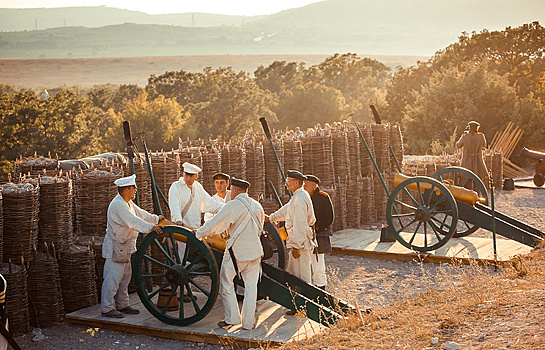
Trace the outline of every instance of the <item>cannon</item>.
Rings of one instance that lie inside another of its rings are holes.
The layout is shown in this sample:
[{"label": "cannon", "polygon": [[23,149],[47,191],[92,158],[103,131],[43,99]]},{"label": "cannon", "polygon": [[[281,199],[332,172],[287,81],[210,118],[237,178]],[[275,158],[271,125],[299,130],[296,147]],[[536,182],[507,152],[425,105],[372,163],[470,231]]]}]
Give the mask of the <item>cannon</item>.
[{"label": "cannon", "polygon": [[[134,257],[132,273],[138,296],[146,309],[155,317],[164,323],[180,326],[190,325],[204,318],[213,308],[219,292],[219,273],[226,245],[224,238],[216,236],[201,240],[197,239],[191,229],[178,226],[166,220],[160,223],[163,227],[163,234],[152,232],[142,237]],[[294,311],[305,310],[308,318],[327,326],[334,324],[337,320],[347,317],[349,313],[356,312],[355,307],[312,285],[285,271],[287,256],[285,244],[276,227],[269,223],[265,223],[264,228],[268,233],[274,253],[272,258],[262,262],[262,274],[258,287],[258,297],[267,299]],[[168,204],[154,180],[152,168],[144,138],[142,137],[144,152],[152,186],[152,193],[156,210],[160,212],[159,198]],[[133,160],[135,153],[127,121],[125,135],[131,170],[134,169]],[[178,303],[176,299],[185,291],[189,295],[190,303]],[[185,243],[185,251],[181,255],[178,250],[180,242]],[[236,277],[235,281],[238,286],[245,287],[243,282]]]},{"label": "cannon", "polygon": [[[469,170],[461,167],[448,167],[437,172],[430,177],[423,176],[409,177],[399,174],[394,180],[395,187],[390,193],[372,153],[357,123],[354,123],[367,150],[388,197],[386,208],[387,231],[400,243],[407,248],[419,252],[425,252],[435,250],[443,246],[453,237],[466,237],[480,228],[486,229],[529,246],[533,247],[543,241],[545,233],[522,222],[497,211],[490,207],[486,187],[477,175]],[[394,159],[396,155],[392,152]]]},{"label": "cannon", "polygon": [[535,174],[533,178],[534,184],[538,187],[542,187],[545,183],[545,153],[531,150],[524,148],[520,151],[520,155],[525,158],[531,159],[535,161]]}]

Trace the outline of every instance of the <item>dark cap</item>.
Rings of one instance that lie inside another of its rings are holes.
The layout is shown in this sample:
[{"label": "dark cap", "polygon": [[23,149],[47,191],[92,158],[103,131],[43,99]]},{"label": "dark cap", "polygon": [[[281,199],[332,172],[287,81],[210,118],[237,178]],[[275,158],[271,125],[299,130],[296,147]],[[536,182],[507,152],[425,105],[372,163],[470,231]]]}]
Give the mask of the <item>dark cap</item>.
[{"label": "dark cap", "polygon": [[313,175],[304,175],[306,176],[308,181],[311,181],[317,184],[321,183],[320,182],[320,179],[317,177]]},{"label": "dark cap", "polygon": [[233,177],[231,177],[231,186],[234,186],[239,188],[246,189],[250,186],[250,183],[247,181],[239,179],[237,179]]},{"label": "dark cap", "polygon": [[285,173],[287,173],[287,177],[289,177],[301,180],[307,180],[307,177],[300,172],[295,170],[289,170]]},{"label": "dark cap", "polygon": [[223,179],[229,182],[230,176],[224,173],[217,173],[213,175],[212,179],[215,180]]},{"label": "dark cap", "polygon": [[467,123],[469,124],[467,125],[471,125],[469,126],[473,125],[480,126],[480,124],[476,121],[471,121]]}]

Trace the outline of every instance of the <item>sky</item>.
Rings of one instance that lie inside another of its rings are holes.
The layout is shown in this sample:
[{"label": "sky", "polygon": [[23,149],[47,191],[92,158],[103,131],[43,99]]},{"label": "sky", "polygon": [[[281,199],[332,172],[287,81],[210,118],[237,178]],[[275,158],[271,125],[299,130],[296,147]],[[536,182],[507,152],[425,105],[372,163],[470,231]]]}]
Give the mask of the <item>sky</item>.
[{"label": "sky", "polygon": [[182,13],[187,12],[201,12],[232,15],[244,15],[248,16],[257,15],[267,15],[275,13],[291,8],[301,7],[313,3],[321,1],[319,0],[0,0],[0,8],[38,8],[61,7],[90,6],[105,6],[138,11],[144,12],[150,14]]}]

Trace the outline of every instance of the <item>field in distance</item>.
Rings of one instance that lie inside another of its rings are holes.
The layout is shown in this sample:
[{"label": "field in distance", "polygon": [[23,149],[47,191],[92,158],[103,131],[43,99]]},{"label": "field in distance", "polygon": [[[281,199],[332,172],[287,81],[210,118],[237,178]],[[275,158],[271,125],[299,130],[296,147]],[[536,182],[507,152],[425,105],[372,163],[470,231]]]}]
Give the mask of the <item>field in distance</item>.
[{"label": "field in distance", "polygon": [[[100,58],[44,59],[0,59],[0,83],[35,89],[79,86],[84,87],[90,87],[101,84],[136,84],[143,87],[147,84],[147,80],[151,74],[160,75],[167,71],[175,71],[184,70],[194,72],[202,71],[206,67],[210,66],[214,69],[221,67],[231,67],[236,71],[248,71],[253,77],[253,73],[260,65],[267,66],[275,61],[304,62],[308,66],[323,62],[328,55],[209,55],[205,56],[167,56]],[[430,57],[417,56],[361,55],[359,57],[367,57],[375,59],[392,68],[399,66],[407,67],[414,64],[419,60],[426,60]]]}]

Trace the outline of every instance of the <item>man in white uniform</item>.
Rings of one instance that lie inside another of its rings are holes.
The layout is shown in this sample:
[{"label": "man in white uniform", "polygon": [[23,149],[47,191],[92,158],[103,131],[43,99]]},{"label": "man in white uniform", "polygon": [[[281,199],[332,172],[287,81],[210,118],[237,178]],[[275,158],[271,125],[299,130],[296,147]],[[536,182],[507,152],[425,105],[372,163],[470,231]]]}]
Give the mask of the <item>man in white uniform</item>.
[{"label": "man in white uniform", "polygon": [[231,192],[232,200],[225,204],[221,210],[211,219],[204,224],[196,233],[196,237],[201,238],[222,233],[226,229],[231,237],[227,241],[220,272],[220,293],[225,311],[225,319],[218,323],[219,327],[241,324],[241,317],[235,292],[234,277],[240,275],[245,285],[242,311],[242,325],[244,329],[251,329],[255,327],[256,317],[257,286],[261,270],[261,259],[263,255],[263,251],[259,237],[263,226],[265,215],[261,204],[248,196],[247,189],[250,184],[243,180],[231,178]]},{"label": "man in white uniform", "polygon": [[[221,203],[227,203],[231,198],[231,192],[227,189],[229,185],[230,176],[224,173],[217,173],[212,177],[216,191],[216,194],[213,195],[212,198]],[[211,219],[215,215],[211,213],[205,213],[204,218],[205,222]]]},{"label": "man in white uniform", "polygon": [[[303,188],[303,182],[307,179],[306,176],[297,171],[291,170],[287,170],[287,176],[286,185],[288,189],[293,195],[289,202],[278,210],[270,215],[268,219],[273,222],[285,221],[285,226],[287,234],[286,246],[290,251],[287,269],[288,272],[300,278],[310,284],[312,279],[311,272],[311,258],[313,250],[315,246],[314,233],[312,227],[316,220],[312,203],[310,196]],[[291,309],[287,314],[293,314]]]},{"label": "man in white uniform", "polygon": [[126,314],[138,314],[139,310],[129,307],[128,285],[130,281],[132,269],[130,257],[136,250],[136,242],[139,232],[146,233],[153,231],[162,234],[162,230],[158,223],[165,217],[151,214],[140,208],[132,202],[137,190],[135,181],[136,175],[119,179],[114,182],[118,187],[118,194],[110,203],[107,214],[107,225],[106,234],[102,248],[102,256],[106,259],[104,267],[104,279],[101,291],[101,312],[102,316],[117,318],[122,318]]},{"label": "man in white uniform", "polygon": [[[186,227],[192,229],[198,229],[201,225],[201,217],[202,213],[217,213],[224,204],[213,199],[206,191],[200,183],[196,181],[202,169],[186,161],[183,165],[183,173],[182,177],[171,185],[168,198],[171,215],[171,221],[177,225]],[[183,258],[186,248],[186,244],[182,242],[177,242],[180,257]],[[192,302],[186,291],[183,297],[183,302]]]}]

